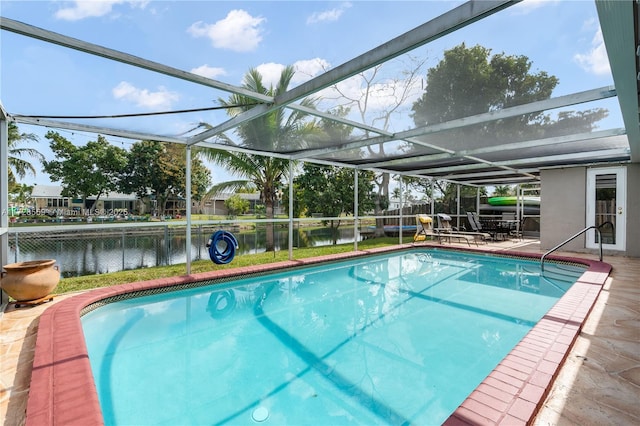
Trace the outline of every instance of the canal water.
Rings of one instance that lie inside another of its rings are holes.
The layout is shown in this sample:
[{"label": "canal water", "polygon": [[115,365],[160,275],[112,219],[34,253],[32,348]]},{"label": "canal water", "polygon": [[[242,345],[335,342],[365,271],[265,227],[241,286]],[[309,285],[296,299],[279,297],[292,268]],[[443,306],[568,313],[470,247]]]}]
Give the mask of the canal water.
[{"label": "canal water", "polygon": [[[71,277],[106,273],[150,267],[186,263],[186,238],[184,228],[174,233],[166,228],[151,233],[131,234],[123,230],[111,232],[67,232],[55,235],[44,235],[40,233],[16,233],[9,236],[8,262],[19,262],[40,259],[55,259],[63,277]],[[339,244],[353,242],[353,227],[344,227],[337,230],[328,228],[294,230],[293,246],[301,248],[332,245],[335,241]],[[233,232],[240,245],[235,255],[265,252],[266,231],[258,229],[254,231]],[[211,234],[193,230],[191,240],[191,260],[209,259],[209,253],[205,245]],[[274,233],[275,250],[288,250],[288,230],[276,229]]]}]

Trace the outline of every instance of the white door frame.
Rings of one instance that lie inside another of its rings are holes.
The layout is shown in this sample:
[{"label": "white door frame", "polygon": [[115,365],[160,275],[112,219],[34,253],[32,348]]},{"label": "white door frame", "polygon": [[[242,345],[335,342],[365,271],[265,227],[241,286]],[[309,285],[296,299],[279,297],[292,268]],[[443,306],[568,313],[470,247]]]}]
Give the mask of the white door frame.
[{"label": "white door frame", "polygon": [[[603,249],[626,251],[626,197],[627,193],[626,184],[626,167],[604,167],[602,168],[592,168],[587,170],[586,217],[586,227],[595,226],[596,208],[596,179],[597,175],[612,174],[616,175],[615,240],[615,244],[602,244]],[[590,230],[586,234],[586,248],[595,249],[600,248],[595,237],[596,233]]]}]

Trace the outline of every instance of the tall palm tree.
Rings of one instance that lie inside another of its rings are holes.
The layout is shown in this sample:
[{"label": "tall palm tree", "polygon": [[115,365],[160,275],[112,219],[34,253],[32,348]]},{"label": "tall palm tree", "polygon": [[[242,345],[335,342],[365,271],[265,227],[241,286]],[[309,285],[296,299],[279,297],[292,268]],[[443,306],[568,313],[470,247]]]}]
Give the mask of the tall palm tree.
[{"label": "tall palm tree", "polygon": [[[236,191],[242,188],[255,188],[260,194],[260,198],[265,207],[267,220],[274,218],[274,206],[281,186],[288,173],[289,161],[285,159],[209,148],[203,151],[203,155],[213,162],[226,168],[239,179],[216,184],[209,191],[210,196],[225,191]],[[234,130],[240,139],[242,147],[251,149],[269,151],[288,150],[302,145],[306,136],[319,132],[315,120],[306,120],[307,114],[296,112],[288,112],[281,108],[242,124]],[[286,91],[295,72],[292,66],[288,66],[283,70],[276,86],[265,87],[261,73],[251,68],[244,78],[243,87],[254,92],[274,97]],[[244,95],[232,94],[228,100],[218,99],[221,105],[227,107],[227,113],[233,117],[252,108],[255,104],[255,100]],[[273,222],[267,222],[266,251],[274,251],[273,234]],[[226,144],[238,146],[231,138],[223,134],[217,137]],[[302,100],[301,105],[313,108],[317,100],[310,98]],[[202,124],[207,128],[211,125]]]},{"label": "tall palm tree", "polygon": [[30,141],[37,142],[38,140],[37,135],[25,133],[20,133],[17,125],[13,122],[9,122],[8,125],[8,182],[10,187],[17,183],[16,177],[23,178],[29,173],[35,176],[36,170],[32,164],[24,159],[25,156],[33,158],[41,162],[44,161],[44,157],[40,152],[33,148],[25,148],[19,147],[20,142],[26,142]]}]

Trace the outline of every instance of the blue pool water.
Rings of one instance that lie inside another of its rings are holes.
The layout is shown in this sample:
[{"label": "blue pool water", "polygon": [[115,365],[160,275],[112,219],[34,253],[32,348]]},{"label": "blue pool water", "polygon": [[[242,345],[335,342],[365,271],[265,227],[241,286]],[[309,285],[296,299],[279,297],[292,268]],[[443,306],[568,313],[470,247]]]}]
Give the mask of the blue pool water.
[{"label": "blue pool water", "polygon": [[418,250],[358,259],[207,286],[123,300],[95,309],[81,318],[105,423],[122,425],[231,424],[324,425],[361,424],[441,424],[462,402],[586,269],[578,266],[545,264],[545,277],[540,278],[538,262],[435,250]]}]

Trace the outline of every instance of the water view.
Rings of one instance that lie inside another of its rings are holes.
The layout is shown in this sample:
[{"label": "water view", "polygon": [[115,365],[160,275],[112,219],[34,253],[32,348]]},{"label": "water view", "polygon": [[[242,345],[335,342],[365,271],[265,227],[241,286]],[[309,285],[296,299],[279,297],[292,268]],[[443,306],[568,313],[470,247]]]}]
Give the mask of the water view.
[{"label": "water view", "polygon": [[[70,277],[106,273],[157,266],[186,263],[186,239],[183,228],[173,231],[166,228],[138,235],[129,233],[129,229],[117,229],[110,232],[99,232],[82,230],[66,232],[62,234],[18,233],[10,235],[8,262],[19,262],[40,259],[56,259],[63,277]],[[337,234],[329,228],[309,229],[294,229],[293,247],[313,247],[333,244],[334,238],[338,244],[353,242],[353,227],[337,229]],[[240,245],[235,255],[265,252],[266,231],[262,228],[254,231],[233,232]],[[192,234],[191,249],[191,260],[209,259],[209,254],[205,245],[211,234],[194,230]],[[288,229],[275,229],[274,241],[276,250],[288,250]]]}]

